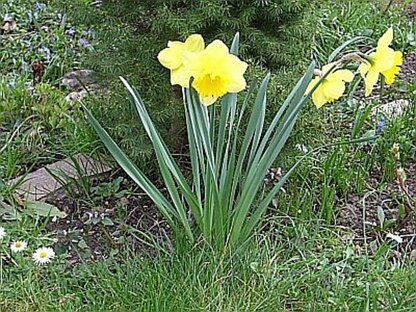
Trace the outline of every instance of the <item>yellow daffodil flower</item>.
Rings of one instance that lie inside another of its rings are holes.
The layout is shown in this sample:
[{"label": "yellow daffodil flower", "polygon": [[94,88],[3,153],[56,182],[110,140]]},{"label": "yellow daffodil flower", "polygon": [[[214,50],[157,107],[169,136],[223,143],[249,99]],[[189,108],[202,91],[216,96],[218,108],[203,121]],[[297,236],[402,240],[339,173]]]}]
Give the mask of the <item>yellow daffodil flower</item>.
[{"label": "yellow daffodil flower", "polygon": [[198,93],[202,104],[208,106],[214,103],[220,97],[228,93],[236,93],[242,91],[246,86],[246,82],[243,76],[248,66],[245,62],[241,61],[237,56],[230,54],[227,46],[221,40],[216,40],[209,44],[202,52],[191,55],[188,55],[188,60],[189,68],[194,80],[192,85]]},{"label": "yellow daffodil flower", "polygon": [[188,89],[189,85],[189,81],[191,77],[189,70],[184,64],[184,58],[186,54],[190,54],[199,52],[203,50],[205,45],[204,40],[201,35],[196,34],[189,36],[185,42],[173,41],[168,41],[168,48],[161,51],[158,55],[158,59],[161,64],[165,67],[171,70],[171,85],[179,85]]},{"label": "yellow daffodil flower", "polygon": [[[314,104],[318,108],[322,107],[324,104],[333,102],[338,99],[342,96],[345,90],[345,82],[350,82],[354,79],[354,74],[349,70],[337,70],[325,76],[326,77],[312,94],[312,99]],[[330,63],[322,68],[322,73],[311,81],[306,91],[307,93],[314,88],[316,84],[320,81],[321,77],[325,75],[334,65],[334,63]]]},{"label": "yellow daffodil flower", "polygon": [[360,72],[365,81],[365,94],[366,96],[370,95],[374,86],[377,82],[380,74],[384,76],[386,84],[393,84],[395,77],[395,75],[399,73],[403,60],[401,51],[395,51],[389,47],[393,40],[393,29],[390,27],[382,37],[378,40],[378,44],[375,52],[371,53],[365,63],[362,63],[359,67]]}]

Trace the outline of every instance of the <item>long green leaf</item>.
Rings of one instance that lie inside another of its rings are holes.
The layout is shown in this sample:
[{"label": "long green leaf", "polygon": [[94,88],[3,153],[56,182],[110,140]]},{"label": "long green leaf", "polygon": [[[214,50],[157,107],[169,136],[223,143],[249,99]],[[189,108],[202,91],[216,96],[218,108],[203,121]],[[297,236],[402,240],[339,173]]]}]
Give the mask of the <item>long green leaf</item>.
[{"label": "long green leaf", "polygon": [[[160,167],[168,169],[182,190],[184,196],[198,223],[200,222],[199,208],[197,199],[187,183],[174,159],[168,150],[166,145],[156,130],[140,97],[136,90],[130,86],[124,78],[120,78],[132,97],[140,118],[149,137],[153,143]],[[178,198],[177,192],[174,184],[169,177],[167,172],[162,172],[167,187],[170,193],[173,197],[174,202],[179,215],[179,218],[189,236],[192,237],[192,232],[186,214],[185,206],[183,206]]]},{"label": "long green leaf", "polygon": [[297,117],[299,111],[306,102],[307,98],[304,94],[307,87],[313,75],[313,72],[315,65],[313,61],[307,71],[302,82],[296,92],[294,98],[301,98],[302,100],[292,106],[293,108],[288,110],[286,113],[286,117],[282,122],[282,130],[277,132],[273,137],[268,148],[266,150],[260,161],[258,166],[252,166],[245,181],[242,191],[242,195],[236,205],[236,216],[234,217],[231,235],[231,243],[234,244],[238,242],[244,221],[257,194],[257,193],[263,182],[264,177],[267,170],[275,160],[283,147],[292,129]]},{"label": "long green leaf", "polygon": [[129,159],[99,123],[87,108],[83,104],[83,108],[89,121],[108,150],[123,169],[133,180],[136,183],[144,190],[160,210],[171,227],[175,230],[177,230],[175,219],[178,219],[178,214],[170,203],[161,193],[157,188]]}]

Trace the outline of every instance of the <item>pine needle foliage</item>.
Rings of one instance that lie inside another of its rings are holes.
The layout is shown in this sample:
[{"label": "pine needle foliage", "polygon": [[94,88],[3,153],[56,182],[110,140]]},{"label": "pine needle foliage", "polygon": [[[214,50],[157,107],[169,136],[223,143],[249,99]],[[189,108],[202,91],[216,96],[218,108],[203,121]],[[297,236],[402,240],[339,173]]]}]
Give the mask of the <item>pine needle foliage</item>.
[{"label": "pine needle foliage", "polygon": [[246,42],[241,48],[241,54],[245,59],[250,58],[270,69],[292,66],[298,62],[292,55],[299,55],[299,49],[309,48],[304,44],[308,31],[302,23],[302,17],[309,7],[311,1],[303,0],[172,0],[124,0],[124,5],[120,5],[120,1],[109,0],[105,2],[130,19],[134,19],[139,32],[151,34],[160,39],[171,40],[176,38],[183,39],[193,33],[200,33],[209,40],[217,37],[225,42],[230,42],[237,31],[242,34],[242,42]]}]

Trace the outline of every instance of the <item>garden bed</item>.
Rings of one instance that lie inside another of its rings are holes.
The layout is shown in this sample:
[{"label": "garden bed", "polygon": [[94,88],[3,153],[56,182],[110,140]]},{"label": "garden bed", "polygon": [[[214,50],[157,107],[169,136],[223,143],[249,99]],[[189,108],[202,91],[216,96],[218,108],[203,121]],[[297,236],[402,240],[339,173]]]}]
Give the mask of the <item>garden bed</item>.
[{"label": "garden bed", "polygon": [[415,213],[416,199],[416,163],[411,163],[406,167],[407,178],[405,184],[406,194],[396,181],[385,184],[380,184],[381,178],[381,172],[372,172],[372,177],[368,182],[369,190],[362,195],[356,195],[352,194],[338,207],[339,213],[337,220],[337,224],[344,227],[351,235],[345,236],[353,240],[355,244],[361,248],[367,248],[371,253],[375,253],[380,247],[380,245],[385,244],[392,247],[393,256],[401,260],[416,260],[416,217]]}]

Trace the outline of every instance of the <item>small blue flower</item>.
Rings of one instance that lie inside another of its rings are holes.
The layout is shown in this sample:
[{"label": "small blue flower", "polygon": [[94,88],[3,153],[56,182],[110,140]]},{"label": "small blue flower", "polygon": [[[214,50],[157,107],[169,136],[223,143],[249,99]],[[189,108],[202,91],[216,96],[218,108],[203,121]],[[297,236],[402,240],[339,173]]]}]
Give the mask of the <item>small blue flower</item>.
[{"label": "small blue flower", "polygon": [[383,117],[382,116],[378,123],[376,127],[376,134],[380,134],[383,133],[386,126],[385,118]]},{"label": "small blue flower", "polygon": [[45,10],[46,8],[46,4],[42,3],[35,3],[33,6],[34,11],[36,12],[40,12]]},{"label": "small blue flower", "polygon": [[90,47],[91,45],[90,41],[88,41],[88,40],[84,38],[80,38],[78,41],[79,44],[85,47]]},{"label": "small blue flower", "polygon": [[4,22],[13,22],[14,18],[13,20],[13,17],[6,13],[4,17]]},{"label": "small blue flower", "polygon": [[73,37],[74,36],[76,31],[72,28],[71,28],[67,30],[66,29],[65,34],[66,34],[70,36],[71,37]]}]

